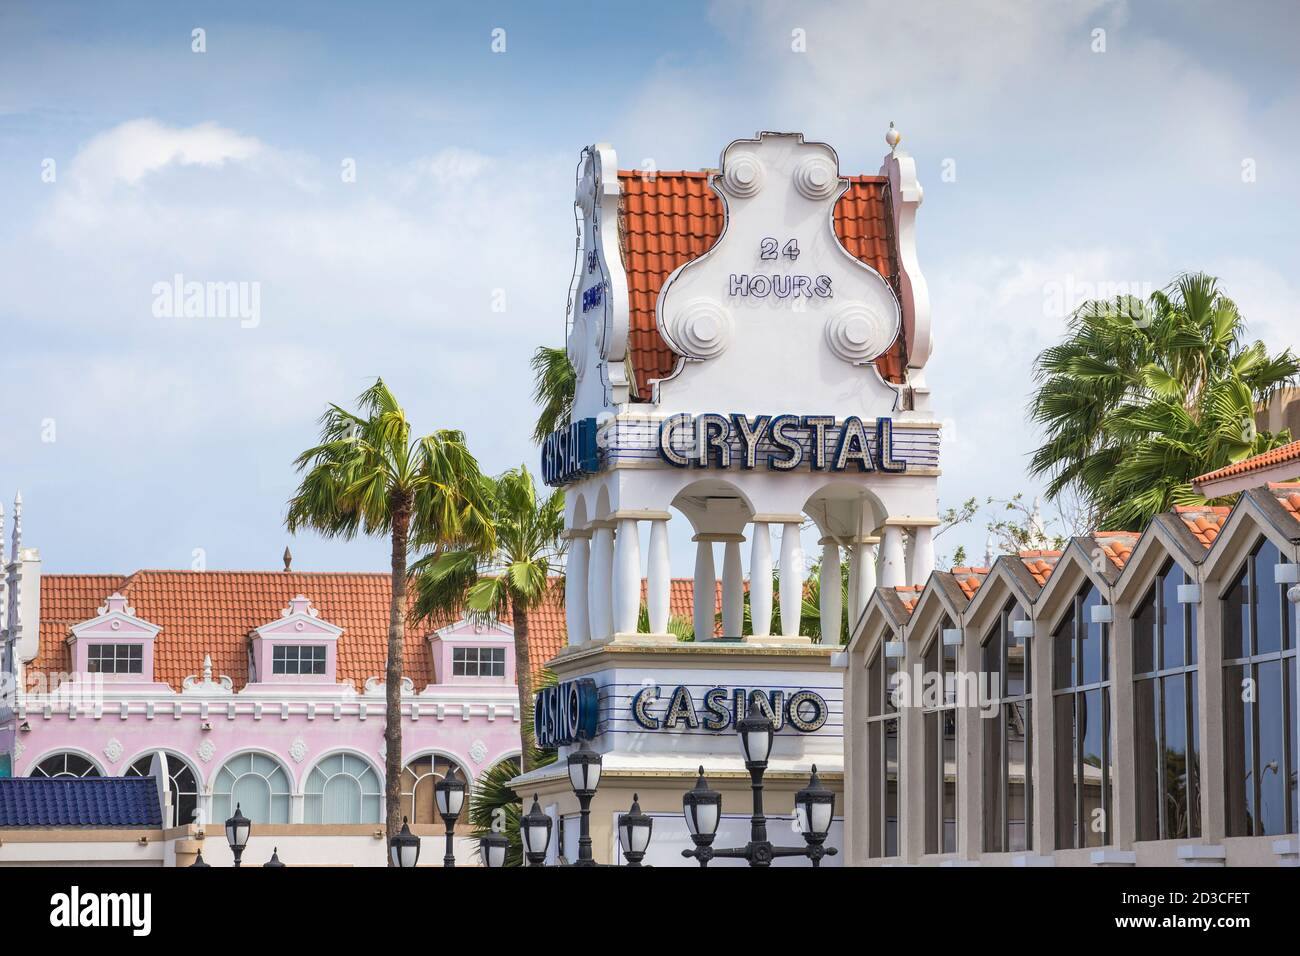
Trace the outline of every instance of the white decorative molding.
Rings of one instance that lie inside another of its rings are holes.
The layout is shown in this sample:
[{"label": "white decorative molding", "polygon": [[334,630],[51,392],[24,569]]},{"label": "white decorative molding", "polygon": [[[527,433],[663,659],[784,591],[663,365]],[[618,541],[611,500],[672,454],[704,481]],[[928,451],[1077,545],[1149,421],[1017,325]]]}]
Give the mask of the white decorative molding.
[{"label": "white decorative molding", "polygon": [[121,742],[115,738],[111,738],[104,747],[103,752],[109,763],[115,764],[121,759],[123,752],[123,746]]},{"label": "white decorative molding", "polygon": [[[373,676],[366,679],[363,693],[367,696],[386,696],[385,681]],[[401,680],[401,695],[409,695],[414,693],[414,684],[412,679],[404,676]]]},{"label": "white decorative molding", "polygon": [[205,763],[210,762],[215,754],[216,748],[211,739],[205,739],[200,743],[195,752],[198,757]]},{"label": "white decorative molding", "polygon": [[795,170],[794,177],[795,186],[804,197],[814,201],[829,198],[839,186],[839,179],[837,170],[833,164],[823,157],[815,156],[802,161]]},{"label": "white decorative molding", "polygon": [[708,298],[700,297],[684,304],[669,320],[668,332],[678,352],[690,358],[701,359],[711,359],[722,353],[730,343],[734,332],[734,322],[729,311],[718,302]]},{"label": "white decorative molding", "polygon": [[917,178],[915,161],[911,155],[896,148],[896,139],[891,155],[887,156],[880,173],[889,178],[900,270],[899,281],[909,367],[918,370],[924,368],[932,351],[931,310],[928,286],[920,270],[916,237],[916,214],[923,200],[923,189]]},{"label": "white decorative molding", "polygon": [[488,753],[486,744],[480,739],[476,739],[471,743],[468,753],[471,760],[476,764],[482,764]]},{"label": "white decorative molding", "polygon": [[229,676],[221,675],[214,682],[212,664],[210,654],[206,654],[204,659],[201,679],[191,676],[185,677],[182,682],[182,694],[192,695],[225,696],[233,693],[233,680]]},{"label": "white decorative molding", "polygon": [[289,754],[295,763],[301,763],[307,754],[307,746],[301,735],[294,739],[289,748]]},{"label": "white decorative molding", "polygon": [[765,177],[765,170],[761,161],[750,152],[741,152],[727,158],[723,179],[728,192],[735,196],[746,198],[754,196],[762,187]]},{"label": "white decorative molding", "polygon": [[12,751],[15,765],[21,758],[26,749],[25,745],[19,740],[15,740]]},{"label": "white decorative molding", "polygon": [[840,359],[855,365],[867,364],[884,352],[896,339],[898,331],[897,322],[886,319],[865,303],[852,302],[843,306],[826,321],[825,336],[828,347]]}]

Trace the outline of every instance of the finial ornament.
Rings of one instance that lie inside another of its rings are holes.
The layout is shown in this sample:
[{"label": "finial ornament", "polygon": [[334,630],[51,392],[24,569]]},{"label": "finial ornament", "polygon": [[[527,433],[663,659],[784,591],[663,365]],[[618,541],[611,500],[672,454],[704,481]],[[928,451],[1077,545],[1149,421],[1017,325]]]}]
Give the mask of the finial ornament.
[{"label": "finial ornament", "polygon": [[14,525],[12,535],[12,560],[18,560],[19,556],[19,550],[21,546],[21,539],[22,499],[21,492],[17,492],[15,497],[14,506]]},{"label": "finial ornament", "polygon": [[897,130],[893,121],[890,121],[888,130],[885,138],[887,143],[891,149],[891,154],[895,151],[897,146],[901,141],[901,133]]},{"label": "finial ornament", "polygon": [[293,557],[288,546],[287,545],[283,553],[284,571],[286,573],[291,571],[291,566]]}]

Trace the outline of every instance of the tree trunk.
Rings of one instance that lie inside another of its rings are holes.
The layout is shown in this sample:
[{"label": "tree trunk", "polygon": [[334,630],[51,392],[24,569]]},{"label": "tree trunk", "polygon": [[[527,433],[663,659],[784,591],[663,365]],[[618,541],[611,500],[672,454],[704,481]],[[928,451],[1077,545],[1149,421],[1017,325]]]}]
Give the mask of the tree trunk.
[{"label": "tree trunk", "polygon": [[522,738],[521,772],[525,773],[532,769],[532,752],[535,748],[535,736],[532,732],[533,680],[531,664],[528,611],[511,596],[511,608],[516,656],[516,679],[523,732]]},{"label": "tree trunk", "polygon": [[402,735],[401,702],[404,642],[406,625],[408,537],[412,503],[410,493],[394,494],[390,501],[392,518],[391,595],[385,687],[386,692],[385,735],[386,752],[385,784],[386,830],[390,838],[400,832],[402,824],[400,809],[400,781],[402,769]]}]

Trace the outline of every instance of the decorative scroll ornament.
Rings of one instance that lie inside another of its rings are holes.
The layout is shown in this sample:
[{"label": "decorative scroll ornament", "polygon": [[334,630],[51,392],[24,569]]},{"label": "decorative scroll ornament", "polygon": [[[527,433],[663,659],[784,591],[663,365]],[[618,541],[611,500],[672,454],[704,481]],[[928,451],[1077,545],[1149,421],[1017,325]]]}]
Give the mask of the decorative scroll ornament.
[{"label": "decorative scroll ornament", "polygon": [[103,751],[104,755],[110,763],[116,763],[121,759],[123,752],[123,746],[119,740],[112,738],[107,743]]},{"label": "decorative scroll ornament", "polygon": [[581,316],[575,316],[569,335],[567,346],[567,354],[577,381],[582,381],[585,376],[586,370],[585,355],[588,348],[588,326],[585,318]]},{"label": "decorative scroll ornament", "polygon": [[21,758],[26,749],[25,745],[20,741],[15,740],[12,751],[14,763],[16,764]]},{"label": "decorative scroll ornament", "polygon": [[213,677],[213,669],[210,655],[205,655],[201,679],[192,675],[184,678],[182,682],[182,694],[204,694],[222,696],[232,693],[233,689],[233,679],[226,675],[218,675],[215,681]]},{"label": "decorative scroll ornament", "polygon": [[837,357],[852,364],[865,364],[883,353],[896,338],[898,328],[867,305],[859,302],[846,304],[827,320],[825,327],[825,337],[828,346]]},{"label": "decorative scroll ornament", "polygon": [[481,739],[476,739],[471,745],[468,752],[471,759],[475,764],[482,764],[487,755],[487,747]]},{"label": "decorative scroll ornament", "polygon": [[734,323],[730,312],[715,300],[701,297],[687,302],[670,319],[668,332],[679,351],[687,357],[698,359],[711,359],[722,353],[730,343],[733,335]]},{"label": "decorative scroll ornament", "polygon": [[761,162],[750,153],[741,153],[728,159],[723,178],[729,192],[736,196],[747,198],[753,196],[761,189],[765,176],[765,171]]},{"label": "decorative scroll ornament", "polygon": [[794,184],[802,195],[811,200],[821,200],[830,197],[839,184],[837,172],[834,166],[823,157],[815,156],[802,161],[794,172]]},{"label": "decorative scroll ornament", "polygon": [[215,754],[215,745],[211,739],[204,739],[196,749],[196,755],[205,763],[210,762]]},{"label": "decorative scroll ornament", "polygon": [[301,763],[307,754],[307,747],[305,742],[300,735],[291,744],[289,748],[289,754],[296,763]]}]

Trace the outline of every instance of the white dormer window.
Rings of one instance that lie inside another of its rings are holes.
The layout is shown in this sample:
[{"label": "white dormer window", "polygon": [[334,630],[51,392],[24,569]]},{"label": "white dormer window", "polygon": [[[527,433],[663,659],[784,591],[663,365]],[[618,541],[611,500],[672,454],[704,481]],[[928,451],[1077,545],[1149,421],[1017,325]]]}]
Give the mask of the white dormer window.
[{"label": "white dormer window", "polygon": [[138,643],[126,644],[92,643],[87,646],[87,673],[118,674],[134,674],[138,675],[143,673],[143,645]]},{"label": "white dormer window", "polygon": [[463,677],[504,677],[506,672],[506,652],[504,647],[469,647],[453,647],[452,652],[452,676]]},{"label": "white dormer window", "polygon": [[254,629],[249,644],[251,683],[330,683],[336,681],[337,661],[337,641],[343,629],[322,620],[307,597],[300,594],[291,600],[279,619]]}]

